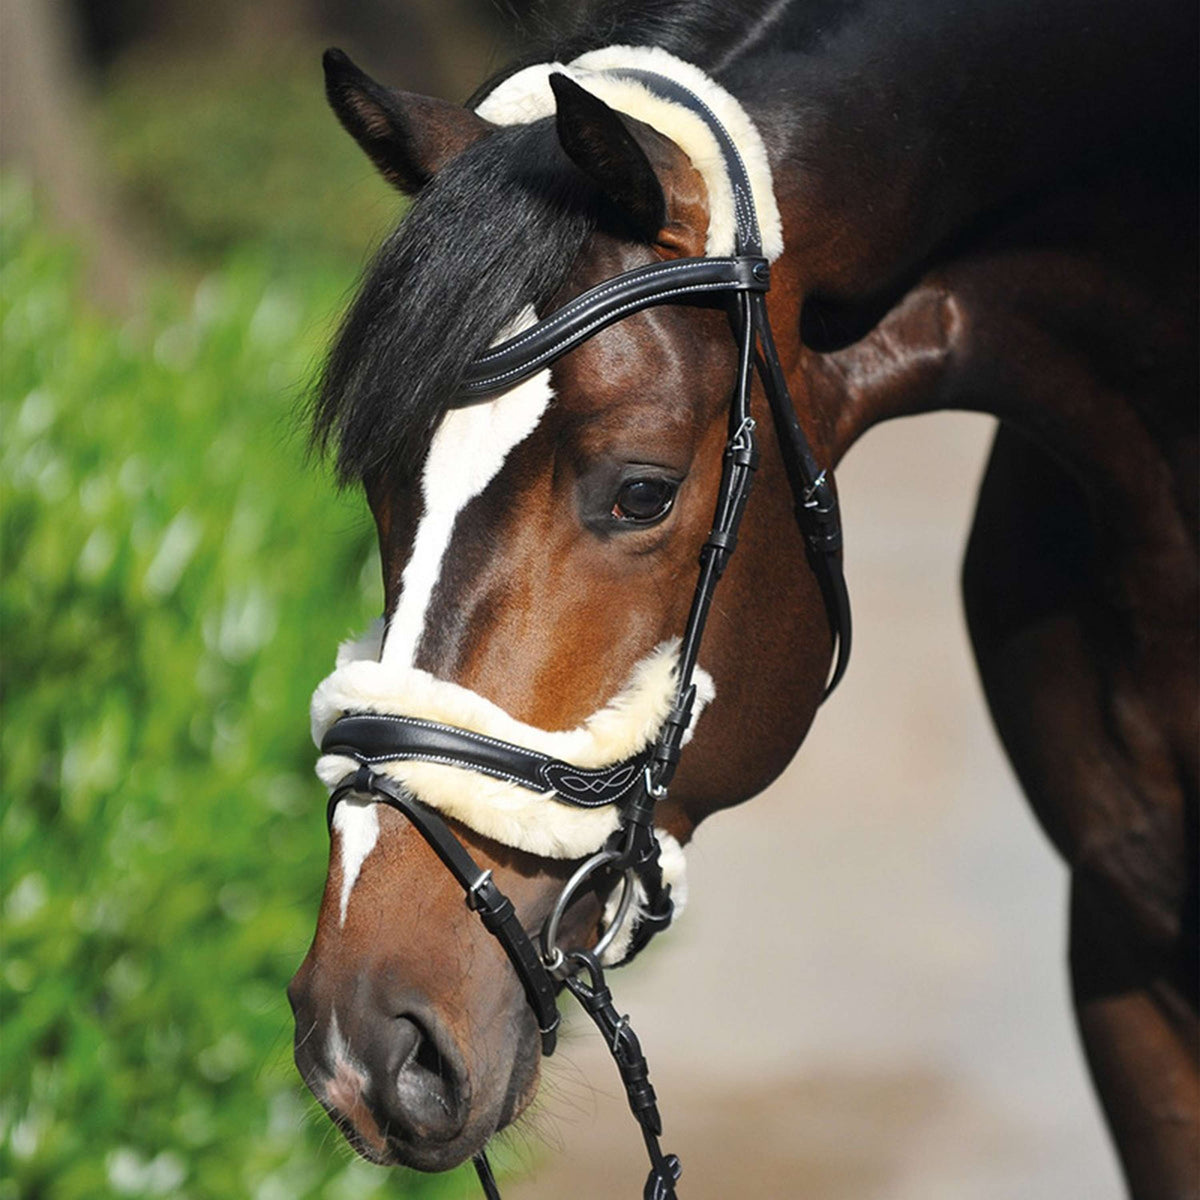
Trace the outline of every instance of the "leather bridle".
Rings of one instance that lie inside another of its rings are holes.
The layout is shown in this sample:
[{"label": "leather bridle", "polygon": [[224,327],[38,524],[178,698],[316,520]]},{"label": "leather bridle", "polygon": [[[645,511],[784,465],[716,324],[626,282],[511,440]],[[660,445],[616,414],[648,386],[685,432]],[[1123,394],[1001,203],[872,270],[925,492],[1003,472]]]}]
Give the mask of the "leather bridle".
[{"label": "leather bridle", "polygon": [[[536,373],[610,324],[642,308],[712,295],[730,295],[739,350],[726,445],[712,529],[700,552],[700,571],[679,653],[673,704],[652,746],[628,760],[589,770],[471,731],[406,715],[344,714],[325,733],[321,753],[347,756],[360,764],[333,788],[328,807],[329,823],[339,802],[352,794],[388,804],[407,817],[464,889],[467,904],[502,945],[520,980],[541,1032],[543,1055],[553,1053],[559,1019],[555,998],[561,984],[569,988],[602,1031],[618,1065],[633,1114],[641,1126],[652,1167],[643,1193],[647,1200],[673,1200],[680,1162],[659,1148],[661,1126],[644,1056],[626,1018],[617,1015],[598,959],[624,919],[638,888],[640,918],[621,961],[630,961],[672,918],[670,888],[663,879],[653,817],[671,782],[693,714],[697,658],[714,591],[733,552],[759,454],[749,400],[755,367],[762,380],[810,562],[821,588],[837,651],[825,698],[845,674],[851,643],[850,607],[841,564],[842,530],[830,473],[819,466],[796,416],[772,335],[765,301],[770,281],[748,175],[735,143],[702,99],[672,79],[645,70],[615,71],[701,116],[717,139],[732,186],[736,221],[735,253],[728,257],[691,258],[636,268],[593,287],[523,332],[486,352],[469,367],[463,393],[451,406],[476,404]],[[561,892],[536,946],[490,872],[481,869],[441,816],[375,767],[408,759],[446,763],[494,776],[538,793],[554,792],[559,802],[583,808],[620,805],[620,825],[599,851],[583,862]],[[559,922],[585,884],[623,877],[624,893],[599,945],[591,950],[564,950],[558,943]],[[482,1151],[475,1163],[487,1197],[500,1195]]]}]

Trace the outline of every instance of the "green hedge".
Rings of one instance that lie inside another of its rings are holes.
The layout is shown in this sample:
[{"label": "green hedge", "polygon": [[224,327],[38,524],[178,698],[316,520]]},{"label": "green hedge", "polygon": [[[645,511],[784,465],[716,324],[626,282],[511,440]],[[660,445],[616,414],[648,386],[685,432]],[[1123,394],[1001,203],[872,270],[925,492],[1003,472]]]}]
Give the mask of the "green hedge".
[{"label": "green hedge", "polygon": [[312,776],[306,705],[340,638],[364,625],[381,603],[372,532],[361,500],[335,498],[324,473],[307,466],[293,409],[350,280],[290,271],[284,283],[255,254],[241,253],[183,297],[161,296],[145,316],[120,329],[91,314],[76,297],[74,259],[40,230],[28,194],[10,181],[4,185],[0,302],[2,328],[3,730],[3,966],[0,972],[0,1198],[142,1196],[292,1198],[463,1195],[466,1182],[377,1170],[352,1160],[293,1072],[285,985],[310,940],[327,859],[321,789]]},{"label": "green hedge", "polygon": [[125,62],[109,75],[99,96],[94,129],[106,167],[118,185],[124,215],[159,250],[166,249],[184,262],[218,263],[249,242],[274,263],[361,263],[371,239],[380,237],[394,222],[404,203],[335,120],[324,97],[319,46],[284,47],[258,59],[245,55],[143,55]]}]

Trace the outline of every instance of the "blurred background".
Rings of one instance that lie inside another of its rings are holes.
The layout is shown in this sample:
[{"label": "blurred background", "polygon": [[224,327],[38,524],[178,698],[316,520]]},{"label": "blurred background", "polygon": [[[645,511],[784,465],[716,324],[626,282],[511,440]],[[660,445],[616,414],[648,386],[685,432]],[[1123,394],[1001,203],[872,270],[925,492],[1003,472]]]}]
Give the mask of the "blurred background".
[{"label": "blurred background", "polygon": [[[305,711],[338,640],[376,615],[382,601],[370,522],[359,496],[337,496],[323,467],[307,462],[297,408],[364,261],[404,208],[325,111],[318,53],[338,43],[383,81],[459,100],[556,16],[548,0],[255,0],[0,0],[0,495],[3,659],[0,1032],[0,1200],[76,1200],[105,1196],[343,1200],[476,1196],[474,1178],[380,1171],[354,1160],[294,1075],[285,987],[311,936],[328,853]],[[788,774],[762,798],[703,827],[691,855],[692,904],[677,928],[619,980],[618,996],[645,1042],[688,1196],[1116,1198],[1121,1190],[1071,1028],[1064,950],[1065,877],[1021,800],[987,723],[956,603],[956,570],[991,426],[957,414],[902,422],[869,435],[841,472],[858,640],[853,670]],[[639,1139],[591,1028],[574,1019],[536,1109],[500,1150],[512,1197],[639,1195],[643,1172]]]}]

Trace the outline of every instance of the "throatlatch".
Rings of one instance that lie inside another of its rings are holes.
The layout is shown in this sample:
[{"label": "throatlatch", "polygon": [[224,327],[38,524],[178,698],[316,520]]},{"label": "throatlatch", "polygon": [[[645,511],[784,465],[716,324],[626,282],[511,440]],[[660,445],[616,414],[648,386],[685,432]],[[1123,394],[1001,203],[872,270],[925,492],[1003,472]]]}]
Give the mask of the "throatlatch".
[{"label": "throatlatch", "polygon": [[[628,961],[671,921],[674,905],[662,872],[653,816],[675,773],[696,700],[696,663],[715,588],[734,551],[758,456],[750,393],[756,366],[766,394],[810,563],[818,576],[837,653],[825,694],[827,698],[845,673],[851,642],[850,608],[841,563],[842,535],[836,496],[828,471],[819,466],[795,413],[771,332],[765,297],[771,283],[751,183],[738,148],[705,100],[667,75],[641,69],[611,72],[700,117],[717,140],[732,189],[736,231],[734,255],[681,260],[634,269],[585,292],[542,321],[482,355],[469,369],[465,390],[454,406],[480,403],[544,368],[614,321],[649,306],[727,293],[739,354],[729,416],[729,431],[711,531],[701,550],[699,576],[678,657],[674,701],[653,745],[634,757],[598,768],[581,768],[515,744],[407,714],[347,713],[331,725],[321,742],[322,753],[342,755],[359,764],[333,788],[327,813],[331,823],[336,805],[351,794],[389,804],[409,819],[465,890],[466,901],[501,944],[519,977],[541,1032],[544,1055],[553,1053],[559,1017],[554,1000],[561,985],[571,991],[601,1031],[621,1074],[632,1113],[641,1127],[651,1164],[644,1200],[674,1200],[680,1161],[660,1150],[661,1123],[644,1056],[627,1018],[617,1015],[599,958],[626,919],[637,891],[639,919],[621,961]],[[411,759],[449,764],[492,776],[579,808],[620,805],[620,823],[602,848],[582,863],[563,890],[535,946],[508,899],[436,813],[376,767]],[[610,880],[624,890],[599,944],[590,951],[559,945],[559,923],[584,885]],[[475,1162],[486,1196],[500,1195],[483,1152]]]}]

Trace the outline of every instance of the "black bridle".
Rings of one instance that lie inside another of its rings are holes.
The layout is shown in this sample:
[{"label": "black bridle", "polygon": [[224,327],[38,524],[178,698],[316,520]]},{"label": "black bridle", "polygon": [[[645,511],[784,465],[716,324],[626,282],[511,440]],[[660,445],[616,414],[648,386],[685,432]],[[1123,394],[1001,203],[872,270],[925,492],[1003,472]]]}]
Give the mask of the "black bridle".
[{"label": "black bridle", "polygon": [[[467,730],[403,715],[347,714],[331,725],[322,742],[321,753],[347,756],[360,764],[332,790],[327,813],[330,824],[339,801],[353,794],[391,805],[410,820],[464,889],[467,904],[502,945],[518,975],[541,1032],[543,1055],[554,1052],[559,1017],[555,1000],[559,985],[566,985],[601,1029],[620,1070],[631,1109],[643,1132],[652,1167],[644,1191],[645,1200],[673,1200],[680,1162],[660,1149],[661,1126],[644,1056],[626,1018],[617,1015],[599,960],[641,886],[640,919],[621,961],[626,963],[671,921],[673,906],[661,869],[653,816],[673,778],[695,703],[694,671],[715,588],[732,554],[759,456],[749,398],[755,367],[761,377],[810,562],[821,588],[837,653],[824,695],[826,699],[845,673],[851,642],[850,607],[841,564],[842,532],[836,497],[828,472],[819,466],[796,416],[772,335],[765,300],[770,281],[748,175],[735,143],[702,99],[672,80],[646,70],[618,72],[702,116],[720,145],[733,190],[736,227],[734,256],[686,259],[637,268],[593,287],[520,334],[486,352],[470,366],[459,407],[481,402],[543,369],[609,324],[646,307],[717,294],[731,295],[739,354],[713,527],[700,552],[700,571],[679,653],[674,701],[655,742],[638,756],[602,768],[586,769]],[[579,808],[620,805],[620,825],[599,851],[583,862],[562,891],[535,945],[489,871],[482,870],[443,819],[375,766],[410,759],[447,763],[494,776]],[[564,951],[558,944],[558,924],[582,887],[602,876],[625,879],[617,914],[594,949]],[[482,1151],[475,1163],[487,1197],[500,1195]]]}]

